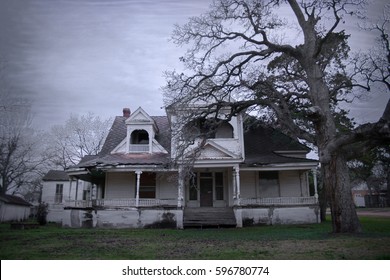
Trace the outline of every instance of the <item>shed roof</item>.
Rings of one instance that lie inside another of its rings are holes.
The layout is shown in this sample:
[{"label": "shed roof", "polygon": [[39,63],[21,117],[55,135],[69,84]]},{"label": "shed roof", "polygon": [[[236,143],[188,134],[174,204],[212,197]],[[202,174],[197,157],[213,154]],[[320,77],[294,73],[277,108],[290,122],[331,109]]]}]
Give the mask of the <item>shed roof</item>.
[{"label": "shed roof", "polygon": [[22,198],[18,196],[6,194],[0,194],[0,201],[2,201],[7,204],[13,204],[18,205],[27,206],[29,207],[33,205],[31,204]]}]

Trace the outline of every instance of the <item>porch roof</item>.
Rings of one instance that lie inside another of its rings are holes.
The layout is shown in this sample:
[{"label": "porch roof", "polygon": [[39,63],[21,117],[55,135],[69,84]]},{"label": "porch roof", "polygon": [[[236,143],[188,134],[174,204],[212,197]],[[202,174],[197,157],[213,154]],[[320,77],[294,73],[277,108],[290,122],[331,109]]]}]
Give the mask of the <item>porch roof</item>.
[{"label": "porch roof", "polygon": [[257,154],[250,154],[247,156],[243,165],[250,166],[268,165],[273,164],[295,163],[311,163],[315,164],[319,162],[318,161],[313,159],[302,158],[286,156],[280,155],[276,153],[270,152],[269,153]]},{"label": "porch roof", "polygon": [[110,154],[103,156],[95,158],[91,160],[79,163],[77,166],[79,168],[98,167],[124,165],[165,165],[169,164],[170,160],[169,155],[164,153],[132,153],[130,154]]}]

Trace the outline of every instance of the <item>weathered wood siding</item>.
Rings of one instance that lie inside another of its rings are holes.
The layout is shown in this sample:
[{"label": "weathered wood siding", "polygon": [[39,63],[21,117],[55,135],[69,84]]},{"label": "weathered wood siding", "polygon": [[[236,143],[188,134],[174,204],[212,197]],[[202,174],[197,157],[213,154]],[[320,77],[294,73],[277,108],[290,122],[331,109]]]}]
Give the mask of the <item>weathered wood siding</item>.
[{"label": "weathered wood siding", "polygon": [[[135,198],[136,190],[136,175],[134,172],[122,173],[118,173],[110,172],[106,176],[105,199],[114,199]],[[173,173],[157,173],[156,182],[156,198],[163,199],[177,199],[177,176]]]},{"label": "weathered wood siding", "polygon": [[306,172],[295,170],[290,171],[279,171],[279,185],[261,185],[259,178],[259,171],[241,171],[240,175],[241,197],[245,198],[266,197],[294,197],[309,196],[309,192],[307,176]]},{"label": "weathered wood siding", "polygon": [[156,195],[161,199],[177,199],[178,183],[178,178],[176,173],[171,172],[169,173],[163,173],[157,174],[157,186]]},{"label": "weathered wood siding", "polygon": [[243,171],[241,172],[240,173],[240,179],[241,193],[241,197],[243,197],[252,198],[257,196],[257,191],[256,189],[258,184],[257,175],[258,177],[258,172],[254,171]]},{"label": "weathered wood siding", "polygon": [[0,203],[0,222],[15,221],[21,221],[26,219],[29,217],[31,209],[29,206],[17,205],[12,204],[8,204],[1,202]]},{"label": "weathered wood siding", "polygon": [[[56,185],[58,184],[62,184],[63,186],[63,191],[62,204],[66,200],[74,200],[76,197],[76,182],[75,179],[72,183],[72,188],[70,192],[69,193],[70,183],[69,181],[44,181],[43,183],[42,194],[42,201],[49,204],[53,204],[57,201],[55,200],[56,192]],[[81,200],[83,196],[84,185],[85,183],[81,181],[79,181],[78,191],[77,198],[79,200]]]},{"label": "weathered wood siding", "polygon": [[105,198],[108,199],[113,199],[134,198],[135,196],[135,183],[136,178],[135,173],[131,172],[126,173],[122,173],[107,172],[106,175]]},{"label": "weathered wood siding", "polygon": [[303,194],[301,190],[301,184],[300,175],[298,171],[282,171],[280,172],[279,172],[280,194],[281,197],[298,197],[303,196]]}]

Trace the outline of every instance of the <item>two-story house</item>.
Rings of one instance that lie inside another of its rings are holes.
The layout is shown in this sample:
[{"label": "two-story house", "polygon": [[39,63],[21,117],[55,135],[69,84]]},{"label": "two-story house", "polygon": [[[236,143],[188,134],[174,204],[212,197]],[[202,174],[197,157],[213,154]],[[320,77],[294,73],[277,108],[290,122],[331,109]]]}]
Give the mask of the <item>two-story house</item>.
[{"label": "two-story house", "polygon": [[[116,117],[103,147],[99,155],[85,159],[77,165],[67,170],[68,175],[72,178],[91,182],[96,190],[96,198],[85,205],[76,200],[67,201],[62,220],[63,226],[78,227],[84,226],[97,227],[132,227],[137,228],[160,227],[169,227],[182,228],[192,226],[243,226],[260,224],[319,223],[318,198],[315,179],[311,190],[309,186],[309,174],[317,165],[317,161],[305,158],[310,149],[276,130],[260,124],[244,130],[243,115],[238,115],[220,124],[216,130],[199,146],[195,141],[187,146],[181,160],[177,160],[178,145],[182,142],[176,136],[175,130],[183,129],[176,125],[179,112],[167,109],[167,116],[149,116],[145,109],[139,108],[132,113],[125,108],[122,116]],[[201,147],[194,156],[196,147]]]}]

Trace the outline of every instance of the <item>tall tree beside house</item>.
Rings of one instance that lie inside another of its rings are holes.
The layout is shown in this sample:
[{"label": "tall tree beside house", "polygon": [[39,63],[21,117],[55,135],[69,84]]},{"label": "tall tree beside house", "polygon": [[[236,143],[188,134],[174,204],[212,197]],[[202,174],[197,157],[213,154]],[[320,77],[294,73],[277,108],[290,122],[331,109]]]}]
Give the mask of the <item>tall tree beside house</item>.
[{"label": "tall tree beside house", "polygon": [[[178,46],[188,45],[189,49],[181,59],[186,68],[185,73],[167,72],[167,84],[164,88],[164,98],[166,105],[178,108],[187,108],[196,103],[207,101],[207,106],[203,106],[203,111],[196,114],[196,118],[219,120],[221,114],[228,119],[242,111],[256,112],[265,121],[271,122],[296,139],[301,139],[317,147],[323,175],[323,182],[331,209],[333,232],[360,232],[361,228],[352,200],[347,162],[350,157],[355,157],[362,147],[351,143],[364,142],[367,150],[375,145],[389,144],[390,105],[388,105],[381,119],[374,124],[353,125],[347,111],[341,107],[341,101],[351,103],[356,94],[352,91],[356,88],[368,90],[375,70],[371,67],[363,69],[360,61],[350,61],[349,56],[348,36],[341,26],[346,17],[355,15],[363,6],[363,1],[338,0],[324,1],[268,0],[215,0],[206,14],[191,18],[187,24],[175,27],[172,38]],[[277,16],[278,14],[290,14],[294,20],[290,22]],[[295,37],[286,36],[294,33]]]},{"label": "tall tree beside house", "polygon": [[0,90],[0,183],[0,193],[18,194],[23,194],[28,190],[39,189],[39,182],[37,178],[41,177],[43,167],[46,159],[39,152],[41,138],[37,134],[31,127],[31,122],[30,107],[29,103],[25,100],[13,97],[3,86]]},{"label": "tall tree beside house", "polygon": [[83,157],[87,155],[96,155],[100,152],[110,128],[112,121],[111,119],[103,119],[90,112],[82,116],[73,115],[68,119],[64,125],[53,126],[50,131],[48,137],[49,141],[48,142],[49,146],[46,153],[51,155],[51,162],[55,167],[59,167],[65,169],[70,166],[78,164]]}]

